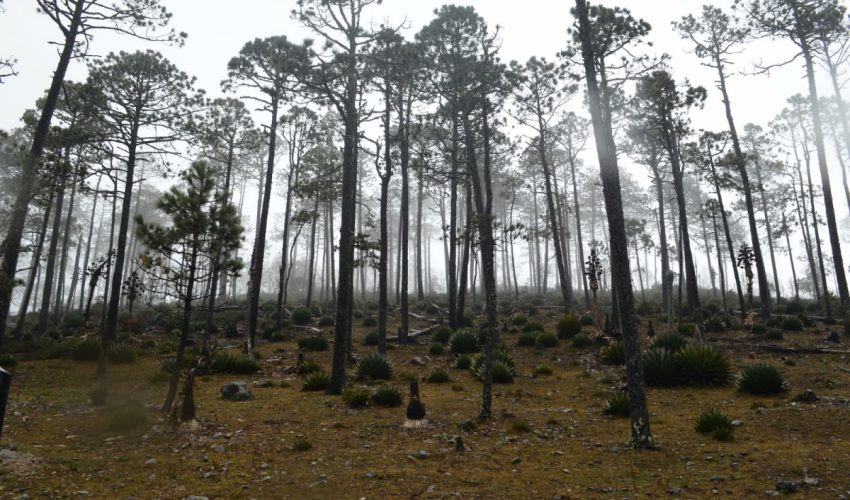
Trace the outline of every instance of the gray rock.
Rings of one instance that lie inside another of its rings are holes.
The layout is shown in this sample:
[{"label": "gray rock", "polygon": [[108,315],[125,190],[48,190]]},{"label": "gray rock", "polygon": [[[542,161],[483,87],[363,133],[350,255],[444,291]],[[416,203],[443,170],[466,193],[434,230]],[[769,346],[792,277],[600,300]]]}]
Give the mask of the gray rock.
[{"label": "gray rock", "polygon": [[837,332],[833,331],[832,331],[829,336],[824,340],[827,342],[834,343],[838,344],[841,343],[840,337]]},{"label": "gray rock", "polygon": [[803,482],[806,486],[811,487],[816,487],[820,485],[821,481],[819,478],[806,477]]},{"label": "gray rock", "polygon": [[253,396],[250,388],[247,383],[238,381],[226,384],[221,387],[222,398],[231,401],[245,401],[253,399]]},{"label": "gray rock", "polygon": [[743,425],[743,421],[739,419],[735,419],[730,422],[730,425],[733,427],[739,427]]},{"label": "gray rock", "polygon": [[668,489],[667,492],[671,495],[675,497],[678,497],[681,493],[681,488],[677,486],[675,486]]},{"label": "gray rock", "polygon": [[795,399],[796,402],[809,403],[816,403],[819,398],[812,389],[806,389],[803,393],[799,394]]},{"label": "gray rock", "polygon": [[516,465],[522,462],[522,460],[520,457],[516,457],[511,461],[512,465]]},{"label": "gray rock", "polygon": [[206,496],[201,496],[191,495],[187,497],[186,500],[208,500],[210,499]]},{"label": "gray rock", "polygon": [[784,480],[776,481],[776,490],[783,493],[792,493],[798,491],[799,487],[797,483],[793,481]]},{"label": "gray rock", "polygon": [[410,456],[410,457],[422,460],[422,459],[426,459],[431,455],[426,451],[422,450],[414,452]]}]

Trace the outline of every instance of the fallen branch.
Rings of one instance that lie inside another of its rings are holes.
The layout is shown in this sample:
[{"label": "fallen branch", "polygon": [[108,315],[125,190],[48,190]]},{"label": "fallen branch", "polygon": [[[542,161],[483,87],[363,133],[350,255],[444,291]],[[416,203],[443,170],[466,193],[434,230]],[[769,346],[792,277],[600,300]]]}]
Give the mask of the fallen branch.
[{"label": "fallen branch", "polygon": [[[422,330],[411,332],[407,335],[409,340],[418,338],[418,337],[426,335],[432,332],[442,325],[436,324],[438,325],[433,325],[429,327]],[[399,340],[398,335],[393,337],[388,337],[387,340],[389,342],[398,342]]]},{"label": "fallen branch", "polygon": [[794,348],[775,345],[761,345],[757,344],[753,347],[772,352],[796,354],[850,354],[850,351],[831,349],[809,348]]},{"label": "fallen branch", "polygon": [[298,330],[308,331],[308,332],[316,334],[323,334],[322,330],[319,329],[311,326],[305,325],[292,325],[291,328]]}]

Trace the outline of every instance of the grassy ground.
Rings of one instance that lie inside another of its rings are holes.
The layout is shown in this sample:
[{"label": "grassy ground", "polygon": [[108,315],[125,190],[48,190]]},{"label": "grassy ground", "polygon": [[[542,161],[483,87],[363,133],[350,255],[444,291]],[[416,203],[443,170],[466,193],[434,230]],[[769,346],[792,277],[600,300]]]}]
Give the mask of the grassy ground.
[{"label": "grassy ground", "polygon": [[[737,394],[733,385],[715,389],[649,389],[648,394],[654,435],[660,450],[634,452],[623,445],[629,438],[629,420],[604,416],[605,399],[623,383],[623,369],[600,364],[597,347],[577,349],[565,342],[546,350],[514,347],[518,333],[506,332],[503,337],[514,353],[519,375],[514,384],[497,386],[494,405],[496,417],[473,428],[462,425],[477,416],[481,385],[470,372],[453,369],[453,355],[429,356],[427,341],[389,351],[397,374],[391,383],[405,390],[407,377],[421,377],[432,367],[441,366],[450,371],[451,383],[421,385],[422,398],[428,408],[428,424],[421,428],[404,428],[404,407],[349,409],[341,398],[301,391],[300,379],[283,371],[296,362],[296,342],[267,343],[260,346],[262,373],[247,376],[211,375],[197,381],[198,425],[175,427],[160,419],[157,410],[166,390],[162,382],[152,382],[160,367],[155,356],[142,356],[136,364],[110,367],[111,405],[95,409],[86,403],[95,365],[64,360],[24,361],[17,365],[3,442],[19,453],[0,467],[0,497],[50,497],[85,492],[95,497],[178,498],[197,494],[214,498],[364,498],[461,496],[479,498],[634,498],[676,495],[691,498],[720,494],[737,498],[764,496],[781,479],[801,481],[805,473],[821,482],[802,491],[805,496],[835,498],[850,491],[850,377],[847,354],[772,354],[756,348],[743,331],[712,334],[712,343],[730,356],[735,372],[748,365],[764,362],[781,368],[792,389],[781,397],[759,398]],[[742,421],[731,442],[720,442],[694,432],[695,417],[713,406]],[[254,401],[230,402],[220,399],[219,387],[235,379],[253,384]],[[820,347],[827,330],[789,333],[774,345]],[[792,403],[792,397],[808,387],[822,398],[815,404]],[[146,415],[147,423],[124,422],[128,430],[114,427],[116,417]],[[532,370],[542,362],[554,367],[553,375],[532,378]],[[330,352],[305,354],[329,369]],[[357,327],[355,349],[359,354],[373,350],[359,343],[366,329]],[[539,316],[554,333],[555,313]],[[466,451],[455,451],[455,436],[462,436]],[[296,441],[311,443],[309,451],[295,451]],[[415,356],[426,360],[426,367],[410,363]],[[417,451],[426,451],[428,458],[413,458]]]}]

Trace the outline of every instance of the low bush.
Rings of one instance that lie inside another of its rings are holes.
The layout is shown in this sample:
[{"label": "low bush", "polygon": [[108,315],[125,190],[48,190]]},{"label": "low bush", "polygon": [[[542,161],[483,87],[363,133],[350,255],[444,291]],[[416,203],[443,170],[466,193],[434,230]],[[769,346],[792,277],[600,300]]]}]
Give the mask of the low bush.
[{"label": "low bush", "polygon": [[616,417],[628,417],[630,414],[630,400],[628,394],[625,392],[620,391],[613,394],[606,400],[606,407],[604,411],[605,414]]},{"label": "low bush", "polygon": [[308,351],[327,351],[329,347],[329,342],[324,336],[318,335],[310,335],[298,338],[298,344],[299,348]]},{"label": "low bush", "polygon": [[675,355],[679,372],[678,376],[680,384],[688,386],[706,386],[713,387],[725,385],[729,382],[731,374],[728,358],[724,354],[709,345],[692,345],[684,348]]},{"label": "low bush", "polygon": [[363,343],[367,346],[376,346],[380,343],[380,338],[378,332],[368,332],[364,337]]},{"label": "low bush", "polygon": [[368,403],[372,396],[372,393],[366,389],[354,387],[349,387],[344,390],[342,394],[343,399],[351,408],[358,408],[365,407]]},{"label": "low bush", "polygon": [[312,449],[314,445],[304,438],[299,437],[294,440],[292,447],[293,451],[302,452],[308,451]]},{"label": "low bush", "polygon": [[779,329],[775,328],[770,328],[767,332],[765,336],[767,339],[772,340],[782,340],[784,337],[783,331]]},{"label": "low bush", "polygon": [[319,319],[318,324],[318,326],[323,327],[327,327],[334,326],[335,322],[334,318],[330,316],[323,316]]},{"label": "low bush", "polygon": [[601,356],[604,363],[611,365],[625,365],[625,352],[624,343],[621,341],[613,341],[601,349]]},{"label": "low bush", "polygon": [[671,387],[677,385],[678,381],[677,376],[678,373],[676,360],[674,354],[669,350],[662,348],[651,348],[643,354],[644,379],[648,386],[665,387]]},{"label": "low bush", "polygon": [[303,382],[302,389],[305,391],[322,391],[326,389],[329,384],[330,376],[327,372],[321,371],[315,371],[306,376]]},{"label": "low bush", "polygon": [[256,373],[259,369],[259,365],[256,359],[252,357],[240,354],[236,354],[226,351],[216,351],[212,357],[210,365],[210,370],[215,373],[221,373],[237,375],[242,374],[249,374]]},{"label": "low bush", "polygon": [[681,351],[688,343],[687,339],[678,333],[668,333],[657,336],[650,346],[652,348],[663,348],[673,352]]},{"label": "low bush", "polygon": [[751,334],[756,335],[765,335],[768,330],[767,326],[763,324],[754,324],[751,328]]},{"label": "low bush", "polygon": [[677,330],[680,335],[689,337],[694,335],[696,327],[696,325],[692,323],[678,323]]},{"label": "low bush", "polygon": [[526,332],[520,334],[517,340],[517,345],[521,347],[532,347],[536,345],[537,335],[532,332]]},{"label": "low bush", "polygon": [[376,405],[384,407],[396,407],[401,405],[403,401],[402,393],[397,388],[390,386],[382,386],[375,390],[372,396],[372,400]]},{"label": "low bush", "polygon": [[107,358],[110,364],[130,364],[135,362],[137,358],[137,354],[134,348],[126,344],[116,343],[110,346],[107,352]]},{"label": "low bush", "polygon": [[393,365],[382,353],[371,353],[358,360],[356,367],[356,373],[358,378],[362,380],[388,380],[392,378],[393,370]]},{"label": "low bush", "polygon": [[798,318],[785,318],[782,323],[782,329],[786,331],[801,331],[804,326],[803,321]]},{"label": "low bush", "polygon": [[448,342],[451,337],[452,333],[452,329],[447,326],[441,326],[436,329],[432,335],[432,341],[437,343],[444,344]]},{"label": "low bush", "polygon": [[477,334],[469,330],[458,330],[451,335],[448,344],[450,351],[455,354],[468,354],[478,351],[479,345]]},{"label": "low bush", "polygon": [[[513,379],[516,374],[516,366],[511,354],[504,345],[500,345],[495,348],[494,352],[492,369],[493,383],[502,384],[512,383]],[[471,366],[472,371],[478,378],[483,380],[484,370],[484,356],[483,353],[475,356],[472,361]]]},{"label": "low bush", "polygon": [[542,364],[535,367],[533,372],[533,376],[535,377],[551,375],[554,372],[551,366],[547,364]]},{"label": "low bush", "polygon": [[438,343],[434,343],[429,346],[429,354],[433,356],[438,356],[444,354],[445,350],[445,348],[442,344]]},{"label": "low bush", "polygon": [[311,360],[307,360],[302,363],[298,370],[298,375],[307,375],[311,373],[317,372],[322,370],[321,366],[315,361]]},{"label": "low bush", "polygon": [[362,326],[367,327],[373,327],[377,326],[377,319],[373,316],[366,316],[362,321]]},{"label": "low bush", "polygon": [[512,324],[516,326],[523,326],[528,320],[529,319],[525,316],[520,314],[516,314],[512,319]]},{"label": "low bush", "polygon": [[449,382],[450,378],[448,373],[444,368],[435,367],[430,370],[425,376],[424,380],[429,383],[440,384]]},{"label": "low bush", "polygon": [[593,326],[595,325],[595,321],[593,317],[589,315],[582,315],[580,318],[580,324],[583,326]]},{"label": "low bush", "polygon": [[581,333],[571,338],[571,343],[572,347],[577,348],[584,348],[593,345],[593,341],[587,334]]},{"label": "low bush", "polygon": [[303,326],[311,323],[313,316],[311,309],[301,306],[303,307],[297,307],[292,311],[291,316],[291,320],[295,325],[299,325]]},{"label": "low bush", "polygon": [[100,340],[94,337],[90,337],[76,342],[72,352],[72,358],[74,361],[87,362],[97,361],[100,353]]},{"label": "low bush", "polygon": [[542,332],[546,330],[543,324],[537,321],[527,321],[522,328],[522,331],[527,333],[534,332]]},{"label": "low bush", "polygon": [[744,369],[738,377],[737,383],[739,391],[750,395],[765,396],[774,395],[785,392],[788,388],[787,381],[777,369],[771,366],[765,365],[754,365]]},{"label": "low bush", "polygon": [[462,370],[470,369],[472,362],[470,356],[464,354],[458,357],[455,364],[455,368]]},{"label": "low bush", "polygon": [[695,431],[702,434],[711,434],[716,439],[720,441],[727,441],[731,440],[732,430],[733,429],[730,418],[719,409],[715,408],[703,412],[698,417],[695,424]]},{"label": "low bush", "polygon": [[0,367],[5,368],[11,368],[17,365],[17,360],[14,355],[4,353],[0,355]]},{"label": "low bush", "polygon": [[536,345],[546,348],[551,348],[557,346],[558,342],[558,337],[551,333],[544,332],[537,335],[536,340]]},{"label": "low bush", "polygon": [[571,314],[566,314],[559,319],[557,326],[558,336],[562,339],[569,339],[578,334],[581,333],[582,326],[577,317]]}]

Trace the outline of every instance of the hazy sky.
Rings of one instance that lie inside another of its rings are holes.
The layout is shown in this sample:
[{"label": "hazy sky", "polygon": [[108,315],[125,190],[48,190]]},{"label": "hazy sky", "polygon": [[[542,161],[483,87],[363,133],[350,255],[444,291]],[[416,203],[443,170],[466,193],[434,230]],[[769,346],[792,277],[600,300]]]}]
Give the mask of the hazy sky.
[{"label": "hazy sky", "polygon": [[[198,85],[212,97],[222,94],[218,85],[226,76],[226,63],[251,39],[283,34],[296,41],[312,35],[289,17],[296,0],[164,0],[174,15],[172,27],[190,34],[186,44],[182,49],[100,32],[92,45],[92,53],[102,55],[112,51],[151,48],[161,51],[181,69],[198,78]],[[0,86],[0,130],[18,126],[20,115],[46,91],[57,60],[57,49],[49,41],[58,39],[58,31],[48,18],[36,12],[35,2],[26,0],[8,0],[5,13],[0,13],[0,57],[16,56],[19,74]],[[503,40],[502,59],[524,61],[533,55],[552,58],[565,47],[568,27],[573,23],[569,11],[574,2],[567,0],[470,0],[462,3],[472,5],[492,25],[500,25]],[[723,130],[726,126],[724,111],[714,84],[714,73],[688,52],[690,48],[673,30],[670,23],[686,14],[699,12],[704,2],[700,0],[632,0],[615,2],[603,0],[606,5],[624,5],[654,26],[650,37],[657,51],[670,53],[674,76],[706,87],[709,91],[705,109],[692,113],[696,128]],[[729,83],[735,114],[740,127],[751,121],[764,126],[781,110],[790,95],[806,90],[802,65],[795,63],[766,75],[734,76]],[[407,19],[409,38],[433,17],[432,11],[445,3],[438,0],[385,0],[383,5],[373,8],[374,22],[388,21],[394,25]],[[751,44],[735,58],[737,71],[752,73],[755,62],[778,62],[792,54],[793,48],[785,42],[760,41]],[[82,61],[73,61],[68,79],[84,80],[86,69]],[[626,159],[624,167],[643,183],[644,168],[629,166]],[[834,185],[841,186],[837,162],[833,161]],[[836,209],[843,208],[843,197],[836,187]],[[829,84],[821,78],[821,94],[829,95]],[[594,150],[589,148],[586,159],[591,165],[595,164]],[[715,5],[729,9],[732,0],[718,0]],[[280,212],[281,199],[273,199],[273,212]],[[267,117],[256,115],[258,123],[265,123]],[[847,210],[838,210],[843,220]],[[577,98],[573,106],[581,106]]]}]

